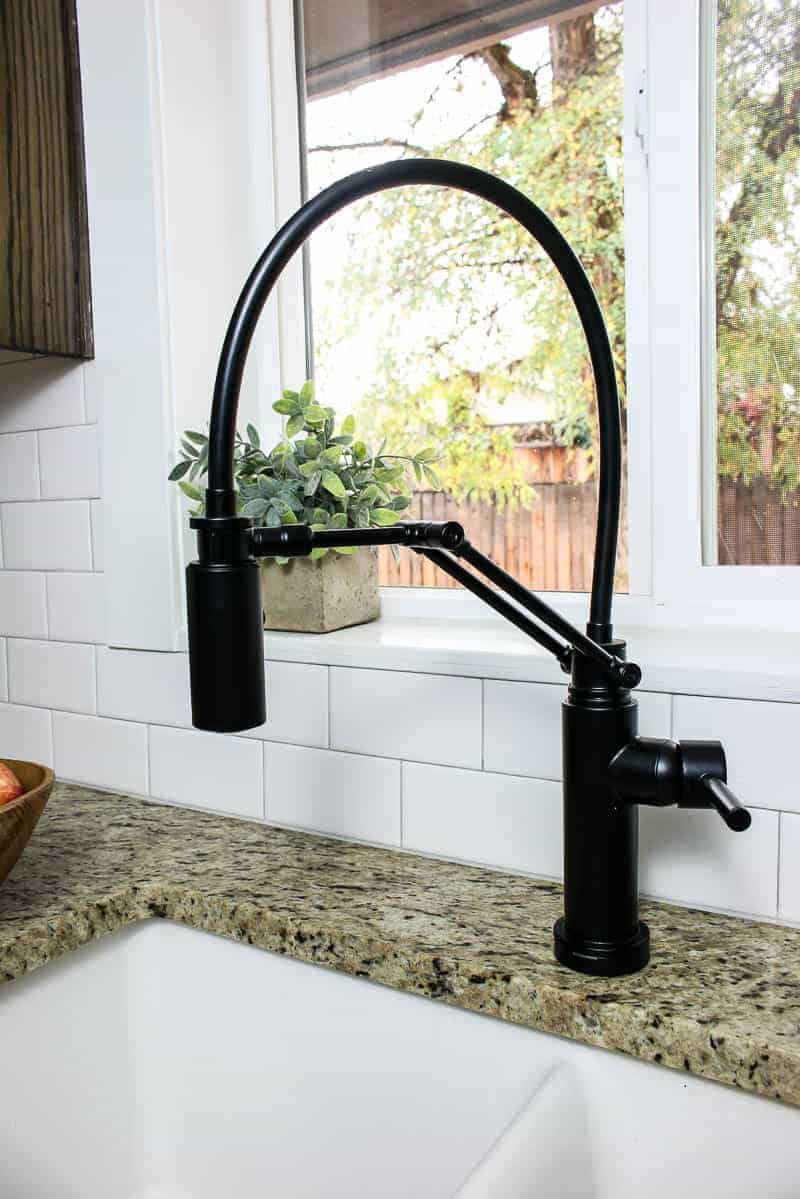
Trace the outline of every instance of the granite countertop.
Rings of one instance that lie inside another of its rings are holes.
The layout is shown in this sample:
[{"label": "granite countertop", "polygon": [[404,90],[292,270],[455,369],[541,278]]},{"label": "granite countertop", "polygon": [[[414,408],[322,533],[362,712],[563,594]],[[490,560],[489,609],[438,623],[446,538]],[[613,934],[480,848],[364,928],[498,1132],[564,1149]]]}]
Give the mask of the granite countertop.
[{"label": "granite countertop", "polygon": [[654,959],[643,973],[615,980],[593,979],[558,967],[551,954],[551,928],[561,909],[561,888],[556,884],[354,844],[58,783],[31,842],[0,893],[0,981],[11,981],[89,941],[144,918],[161,917],[453,1005],[638,1057],[800,1106],[800,931],[653,903],[642,906],[651,928]]}]

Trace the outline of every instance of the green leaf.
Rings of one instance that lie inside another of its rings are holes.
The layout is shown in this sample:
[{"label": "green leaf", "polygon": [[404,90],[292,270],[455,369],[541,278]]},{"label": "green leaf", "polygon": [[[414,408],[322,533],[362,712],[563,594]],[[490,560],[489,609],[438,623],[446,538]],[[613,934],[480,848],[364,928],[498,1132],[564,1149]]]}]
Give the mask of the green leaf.
[{"label": "green leaf", "polygon": [[343,529],[347,527],[347,515],[343,512],[335,512],[330,519],[329,527],[332,529]]},{"label": "green leaf", "polygon": [[283,415],[294,415],[298,410],[298,398],[295,393],[285,393],[283,397],[273,404],[273,410]]},{"label": "green leaf", "polygon": [[183,435],[183,437],[201,447],[208,444],[208,436],[198,431],[186,430]]},{"label": "green leaf", "polygon": [[401,512],[408,508],[410,503],[410,497],[403,495],[399,495],[392,498],[390,502],[389,506],[393,511]]},{"label": "green leaf", "polygon": [[344,420],[341,427],[342,434],[351,435],[355,433],[355,417],[350,413]]},{"label": "green leaf", "polygon": [[314,460],[302,463],[299,467],[299,472],[303,477],[308,478],[313,474],[321,470],[321,464],[319,459]]},{"label": "green leaf", "polygon": [[306,380],[301,387],[300,396],[300,400],[312,400],[314,395],[314,384],[312,380]]},{"label": "green leaf", "polygon": [[169,481],[177,481],[182,478],[190,468],[191,464],[188,460],[182,460],[175,465],[168,476]]},{"label": "green leaf", "polygon": [[302,413],[298,413],[290,417],[286,425],[285,434],[287,438],[292,438],[304,428],[305,419]]},{"label": "green leaf", "polygon": [[328,552],[328,547],[317,547],[312,549],[309,556],[311,561],[318,560],[325,556]]},{"label": "green leaf", "polygon": [[315,470],[308,478],[304,488],[304,494],[307,498],[313,496],[316,492],[322,477],[321,471]]},{"label": "green leaf", "polygon": [[315,426],[324,425],[326,418],[326,414],[324,409],[315,403],[311,403],[305,411],[305,419],[308,424]]},{"label": "green leaf", "polygon": [[371,520],[373,524],[381,527],[395,524],[399,518],[399,514],[391,509],[383,508],[374,508],[370,514]]},{"label": "green leaf", "polygon": [[321,477],[322,486],[331,494],[338,498],[344,498],[347,494],[344,485],[339,477],[333,472],[329,470],[324,470]]},{"label": "green leaf", "polygon": [[331,446],[323,451],[321,458],[324,463],[329,466],[335,466],[340,462],[341,456],[341,452],[338,446]]},{"label": "green leaf", "polygon": [[370,455],[367,446],[363,441],[356,441],[353,446],[353,454],[357,461],[362,461]]},{"label": "green leaf", "polygon": [[283,525],[293,525],[298,523],[297,518],[293,510],[287,505],[282,511],[282,521]]},{"label": "green leaf", "polygon": [[247,424],[247,432],[250,443],[255,449],[260,449],[260,440],[259,435],[256,429],[252,424]]},{"label": "green leaf", "polygon": [[426,464],[423,468],[425,475],[432,486],[436,490],[441,490],[441,481],[437,472],[430,466]]},{"label": "green leaf", "polygon": [[344,555],[351,555],[357,552],[358,547],[350,546],[336,546],[338,547],[333,547],[336,553]]},{"label": "green leaf", "polygon": [[182,492],[191,500],[195,502],[202,502],[203,498],[202,492],[194,485],[183,480],[180,480],[178,484]]},{"label": "green leaf", "polygon": [[263,517],[269,508],[269,504],[266,500],[259,498],[248,500],[242,507],[242,514],[257,519]]},{"label": "green leaf", "polygon": [[318,438],[314,436],[310,436],[303,442],[303,450],[307,458],[317,457],[322,452],[322,445]]}]

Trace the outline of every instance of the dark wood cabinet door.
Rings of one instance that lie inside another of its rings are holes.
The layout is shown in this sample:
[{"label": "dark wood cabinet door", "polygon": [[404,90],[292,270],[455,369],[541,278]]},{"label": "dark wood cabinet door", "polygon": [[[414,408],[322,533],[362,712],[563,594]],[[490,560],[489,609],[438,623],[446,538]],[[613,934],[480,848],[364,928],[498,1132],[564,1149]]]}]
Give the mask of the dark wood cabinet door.
[{"label": "dark wood cabinet door", "polygon": [[85,358],[93,355],[90,276],[76,0],[0,0],[0,348]]}]

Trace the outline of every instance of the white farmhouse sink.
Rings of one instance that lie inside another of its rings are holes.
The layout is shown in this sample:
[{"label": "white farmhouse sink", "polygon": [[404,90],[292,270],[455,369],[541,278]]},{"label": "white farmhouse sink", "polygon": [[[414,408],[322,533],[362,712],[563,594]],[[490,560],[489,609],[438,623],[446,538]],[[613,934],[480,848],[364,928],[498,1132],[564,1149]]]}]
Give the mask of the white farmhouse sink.
[{"label": "white farmhouse sink", "polygon": [[3,1199],[378,1199],[446,1199],[578,1199],[796,1198],[800,1190],[800,1110],[596,1049],[504,1024],[160,921],[152,921],[87,947],[0,990],[0,1194]]}]

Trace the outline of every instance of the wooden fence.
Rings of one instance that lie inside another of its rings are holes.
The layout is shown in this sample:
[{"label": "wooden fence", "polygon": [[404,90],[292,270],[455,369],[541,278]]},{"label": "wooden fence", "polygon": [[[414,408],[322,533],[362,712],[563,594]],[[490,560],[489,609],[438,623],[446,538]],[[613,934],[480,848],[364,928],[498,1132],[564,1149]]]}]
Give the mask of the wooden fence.
[{"label": "wooden fence", "polygon": [[786,499],[782,498],[780,492],[770,489],[763,480],[756,480],[751,487],[729,480],[720,480],[718,500],[718,560],[721,565],[733,564],[754,565],[800,565],[800,492],[792,492]]},{"label": "wooden fence", "polygon": [[[500,510],[487,503],[456,503],[448,494],[423,491],[413,495],[409,518],[459,521],[473,543],[532,590],[587,592],[591,585],[597,493],[595,481],[582,483],[535,482],[537,499],[532,507]],[[719,481],[718,535],[720,564],[774,565],[800,565],[800,492],[791,494],[787,500],[758,480],[752,487],[726,480]],[[385,586],[409,586],[458,587],[456,583],[421,556],[403,551],[396,565],[387,546],[380,549],[380,583]],[[624,590],[627,571],[624,519],[618,563],[617,586]]]},{"label": "wooden fence", "polygon": [[[591,583],[597,491],[595,481],[583,483],[535,483],[537,499],[531,508],[499,509],[484,503],[456,503],[448,494],[425,491],[414,494],[408,517],[414,519],[455,520],[462,524],[473,544],[528,587],[536,590],[589,591]],[[412,586],[459,587],[457,583],[441,572],[422,556],[401,550],[399,564],[395,563],[388,548],[382,547],[380,554],[380,583],[385,586]],[[622,574],[626,567],[621,559]]]}]

